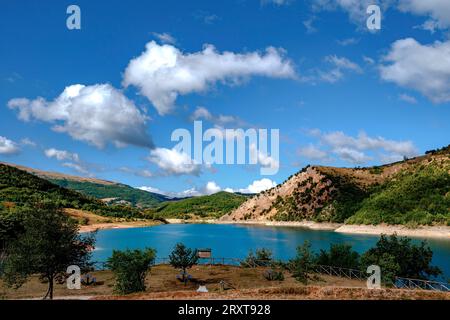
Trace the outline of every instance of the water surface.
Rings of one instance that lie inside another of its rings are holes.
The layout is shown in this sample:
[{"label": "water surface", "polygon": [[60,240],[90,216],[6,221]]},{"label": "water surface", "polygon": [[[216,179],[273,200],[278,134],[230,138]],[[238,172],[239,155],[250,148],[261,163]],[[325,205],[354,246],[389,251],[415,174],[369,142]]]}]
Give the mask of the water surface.
[{"label": "water surface", "polygon": [[[187,224],[171,224],[150,227],[123,229],[100,230],[97,235],[96,249],[93,255],[93,261],[104,262],[112,253],[112,249],[130,249],[150,247],[157,249],[157,257],[167,257],[176,243],[181,242],[191,248],[211,248],[213,257],[222,258],[243,258],[248,254],[249,250],[264,247],[272,250],[275,258],[283,260],[287,260],[295,256],[297,246],[301,244],[306,240],[310,241],[313,250],[317,252],[321,249],[328,249],[331,243],[343,243],[350,244],[357,252],[361,253],[374,246],[380,236],[349,234],[343,234],[331,231],[313,230],[296,227],[286,227],[251,225],[245,225]],[[450,239],[426,239],[434,253],[433,263],[441,268],[444,272],[444,277],[450,280]],[[416,243],[424,239],[413,238]]]}]

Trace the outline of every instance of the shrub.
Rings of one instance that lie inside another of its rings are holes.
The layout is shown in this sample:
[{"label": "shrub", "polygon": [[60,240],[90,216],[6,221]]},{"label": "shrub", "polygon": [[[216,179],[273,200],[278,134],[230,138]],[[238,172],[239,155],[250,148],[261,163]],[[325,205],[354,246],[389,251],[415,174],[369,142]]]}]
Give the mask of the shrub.
[{"label": "shrub", "polygon": [[156,251],[150,247],[143,250],[128,250],[122,251],[114,250],[112,255],[108,260],[107,267],[111,269],[115,275],[116,279],[115,288],[116,293],[127,294],[144,291],[146,290],[145,281],[148,272],[155,259]]},{"label": "shrub", "polygon": [[338,267],[352,269],[359,269],[360,263],[360,257],[358,253],[352,250],[352,246],[345,244],[331,244],[329,251],[321,250],[317,258],[316,263],[322,265]]}]

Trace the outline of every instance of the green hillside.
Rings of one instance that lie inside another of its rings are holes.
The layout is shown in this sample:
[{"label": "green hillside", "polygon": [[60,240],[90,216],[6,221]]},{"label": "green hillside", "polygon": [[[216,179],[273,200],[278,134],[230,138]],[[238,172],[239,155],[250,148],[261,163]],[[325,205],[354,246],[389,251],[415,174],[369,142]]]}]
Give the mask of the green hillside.
[{"label": "green hillside", "polygon": [[125,206],[108,206],[96,199],[86,196],[75,191],[64,188],[50,182],[27,172],[11,166],[0,164],[0,210],[4,210],[8,208],[11,210],[26,206],[33,206],[37,203],[42,203],[44,202],[51,203],[60,208],[69,208],[80,209],[106,216],[125,217],[140,216],[141,214],[138,210]]},{"label": "green hillside", "polygon": [[450,166],[448,161],[445,166],[441,167],[435,164],[427,165],[421,165],[402,171],[392,179],[374,189],[373,193],[361,203],[361,208],[351,217],[347,221],[348,223],[359,224],[378,224],[382,223],[395,224],[430,225],[435,223],[450,225]]},{"label": "green hillside", "polygon": [[232,211],[244,202],[247,198],[246,196],[234,194],[226,192],[221,192],[211,195],[196,197],[163,203],[159,208],[148,211],[156,217],[167,218],[179,218],[183,219],[194,218],[218,218]]},{"label": "green hillside", "polygon": [[141,190],[133,188],[127,185],[121,184],[103,184],[91,182],[70,180],[68,179],[48,179],[52,182],[62,187],[74,190],[89,196],[99,199],[112,199],[110,203],[116,203],[124,201],[135,207],[145,208],[154,207],[164,201],[168,201],[168,198],[162,195]]}]

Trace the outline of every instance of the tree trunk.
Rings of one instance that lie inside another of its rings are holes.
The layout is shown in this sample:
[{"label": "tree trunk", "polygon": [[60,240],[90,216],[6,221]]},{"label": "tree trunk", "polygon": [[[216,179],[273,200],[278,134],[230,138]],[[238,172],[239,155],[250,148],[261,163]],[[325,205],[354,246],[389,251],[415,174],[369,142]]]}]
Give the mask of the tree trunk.
[{"label": "tree trunk", "polygon": [[44,299],[50,298],[48,299],[53,300],[53,290],[54,282],[53,277],[48,277],[48,289],[46,294],[43,299],[46,300]]}]

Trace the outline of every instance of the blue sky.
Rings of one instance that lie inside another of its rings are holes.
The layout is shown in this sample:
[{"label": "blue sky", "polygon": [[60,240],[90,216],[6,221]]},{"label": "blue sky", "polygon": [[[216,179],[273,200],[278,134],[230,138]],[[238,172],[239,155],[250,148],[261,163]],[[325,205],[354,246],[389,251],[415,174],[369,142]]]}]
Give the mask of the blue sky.
[{"label": "blue sky", "polygon": [[[367,1],[363,0],[324,0],[136,1],[4,1],[0,6],[0,160],[45,170],[97,177],[172,194],[195,195],[230,189],[247,192],[260,191],[282,181],[309,163],[349,167],[379,164],[419,154],[448,144],[450,111],[450,2],[444,0],[422,1],[414,0]],[[193,129],[193,119],[203,120],[204,128],[263,128],[280,130],[279,172],[272,176],[261,176],[260,165],[227,165],[199,166],[172,150],[176,143],[170,141],[172,131],[178,128]],[[382,7],[381,31],[367,31],[365,8],[373,2]],[[81,8],[81,30],[68,30],[66,9],[72,3]],[[168,71],[163,65],[176,56],[178,61]],[[190,80],[180,79],[180,72],[187,72]]]}]

